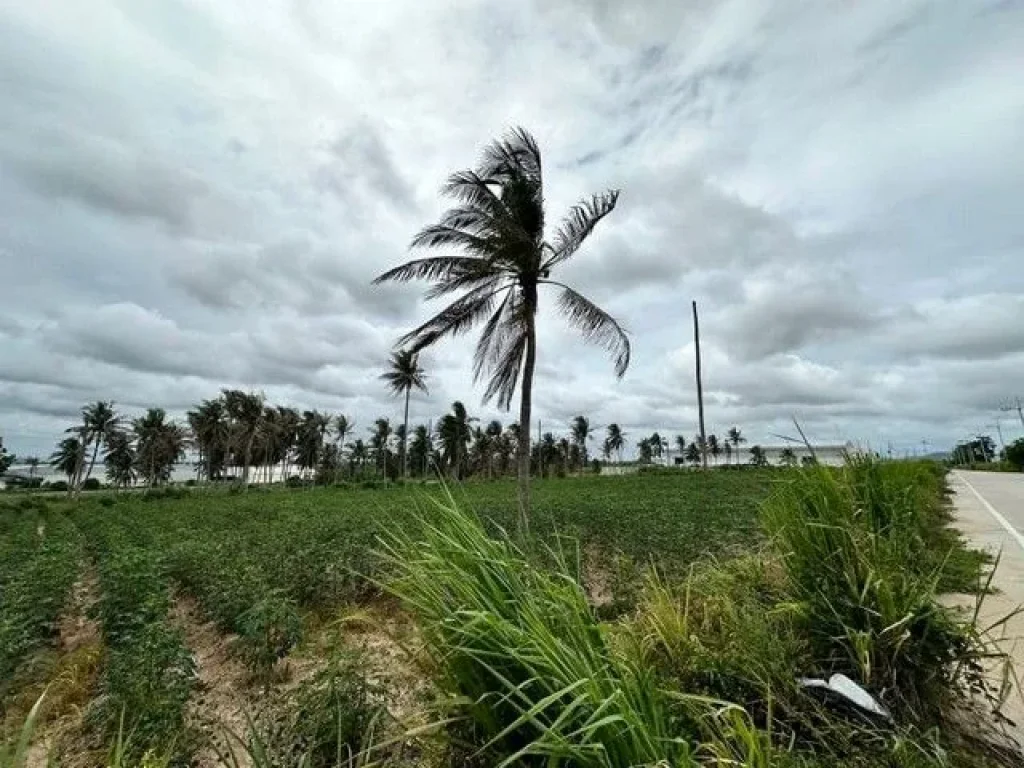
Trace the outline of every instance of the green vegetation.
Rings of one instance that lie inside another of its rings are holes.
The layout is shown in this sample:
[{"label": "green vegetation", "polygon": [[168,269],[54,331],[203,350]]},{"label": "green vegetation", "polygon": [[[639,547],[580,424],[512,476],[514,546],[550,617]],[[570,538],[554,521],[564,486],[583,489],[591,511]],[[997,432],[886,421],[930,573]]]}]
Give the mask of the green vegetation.
[{"label": "green vegetation", "polygon": [[6,689],[20,663],[33,651],[42,647],[54,637],[58,618],[80,566],[80,541],[77,529],[66,517],[49,511],[44,503],[25,498],[22,504],[10,505],[6,511],[0,509],[0,716],[3,712]]},{"label": "green vegetation", "polygon": [[[122,764],[186,764],[213,738],[226,765],[1011,766],[1019,756],[1008,757],[984,733],[967,733],[962,711],[989,721],[998,697],[980,673],[988,648],[971,621],[936,604],[936,593],[946,588],[977,589],[982,560],[947,529],[944,483],[937,466],[858,460],[843,468],[684,472],[664,469],[620,478],[587,475],[536,481],[531,538],[511,537],[519,511],[512,479],[442,487],[348,483],[323,488],[249,490],[163,488],[140,493],[83,496],[78,502],[27,497],[0,510],[4,585],[26,566],[9,555],[23,546],[53,555],[37,532],[65,543],[62,568],[37,569],[62,574],[54,583],[64,595],[84,569],[97,575],[95,614],[100,624],[104,654],[81,727],[87,744]],[[187,595],[222,636],[245,696],[237,702],[249,718],[228,739],[198,725],[189,708],[205,706],[202,663],[174,600]],[[798,676],[827,678],[840,671],[861,685],[893,714],[892,722],[839,708],[797,685]],[[350,621],[335,622],[358,606],[406,626],[401,654],[378,656],[393,640],[363,643]],[[63,598],[48,608],[50,628],[9,662],[11,669],[29,669],[33,652],[50,639]],[[414,676],[398,694],[381,671],[406,664]],[[577,444],[585,445],[586,424],[577,425]],[[4,602],[4,621],[19,614]]]},{"label": "green vegetation", "polygon": [[622,378],[630,362],[630,341],[616,319],[552,274],[575,256],[601,220],[614,211],[620,191],[610,190],[574,205],[548,242],[545,238],[545,187],[540,149],[533,135],[519,127],[487,147],[477,168],[451,174],[442,192],[456,204],[435,224],[422,229],[412,240],[412,248],[443,249],[446,253],[413,260],[380,275],[374,282],[423,280],[433,284],[427,294],[428,299],[461,293],[452,303],[398,341],[416,353],[446,337],[458,337],[477,325],[483,325],[474,355],[474,379],[487,378],[484,402],[497,398],[499,407],[509,409],[518,385],[520,402],[517,436],[517,468],[519,503],[518,527],[527,531],[530,505],[532,390],[537,348],[536,319],[543,293],[557,291],[557,312],[586,340],[605,348],[612,356],[616,375]]}]

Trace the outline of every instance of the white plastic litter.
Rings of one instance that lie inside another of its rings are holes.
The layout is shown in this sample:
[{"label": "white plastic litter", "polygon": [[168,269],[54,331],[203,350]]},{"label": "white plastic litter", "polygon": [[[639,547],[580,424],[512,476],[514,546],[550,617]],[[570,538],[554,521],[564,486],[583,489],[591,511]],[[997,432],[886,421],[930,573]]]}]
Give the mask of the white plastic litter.
[{"label": "white plastic litter", "polygon": [[891,719],[891,714],[864,689],[848,677],[840,673],[832,674],[828,681],[817,678],[798,678],[798,684],[806,688],[815,688],[824,689],[841,697],[863,710],[887,719]]}]

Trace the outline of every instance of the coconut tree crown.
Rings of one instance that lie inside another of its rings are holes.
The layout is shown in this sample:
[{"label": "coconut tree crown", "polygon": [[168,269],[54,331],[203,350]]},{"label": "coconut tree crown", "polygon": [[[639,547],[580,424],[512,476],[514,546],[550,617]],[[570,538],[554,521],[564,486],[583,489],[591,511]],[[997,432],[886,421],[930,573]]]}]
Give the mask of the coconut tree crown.
[{"label": "coconut tree crown", "polygon": [[631,359],[629,339],[616,320],[577,291],[551,277],[554,269],[574,255],[596,225],[616,207],[619,191],[613,189],[574,206],[550,239],[546,240],[541,152],[534,138],[520,127],[486,149],[477,168],[452,174],[441,192],[456,202],[436,224],[426,227],[412,239],[412,248],[452,249],[455,253],[412,260],[379,276],[374,282],[424,280],[434,283],[426,295],[430,300],[462,291],[462,295],[433,317],[401,338],[397,344],[415,352],[447,336],[458,336],[484,323],[474,356],[474,378],[489,377],[483,401],[497,397],[500,407],[510,407],[527,349],[529,326],[537,306],[539,288],[547,286],[556,290],[560,313],[589,340],[607,348],[613,357],[616,375],[623,376]]}]

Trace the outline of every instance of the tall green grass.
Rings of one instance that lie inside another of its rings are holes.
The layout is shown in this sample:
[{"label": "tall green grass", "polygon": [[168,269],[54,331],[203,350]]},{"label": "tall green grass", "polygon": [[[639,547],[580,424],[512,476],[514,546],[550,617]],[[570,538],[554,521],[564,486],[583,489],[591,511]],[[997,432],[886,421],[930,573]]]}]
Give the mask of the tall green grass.
[{"label": "tall green grass", "polygon": [[427,646],[441,672],[441,686],[456,699],[480,748],[477,757],[486,756],[490,765],[602,766],[693,765],[690,744],[674,730],[667,699],[648,668],[615,651],[606,630],[597,620],[582,590],[557,552],[553,558],[562,565],[547,571],[534,566],[508,537],[490,538],[478,520],[449,503],[420,523],[421,536],[395,533],[386,541],[385,556],[393,571],[387,586],[419,620]]},{"label": "tall green grass", "polygon": [[946,588],[960,584],[977,587],[981,563],[967,555],[957,536],[947,529],[948,513],[943,506],[943,474],[938,467],[926,462],[885,462],[865,457],[853,457],[841,468],[813,467],[792,474],[778,485],[764,507],[764,522],[778,549],[801,631],[809,639],[816,673],[842,672],[857,680],[905,721],[921,723],[940,723],[945,713],[970,690],[986,691],[980,665],[991,652],[972,621],[938,604],[937,595]]}]

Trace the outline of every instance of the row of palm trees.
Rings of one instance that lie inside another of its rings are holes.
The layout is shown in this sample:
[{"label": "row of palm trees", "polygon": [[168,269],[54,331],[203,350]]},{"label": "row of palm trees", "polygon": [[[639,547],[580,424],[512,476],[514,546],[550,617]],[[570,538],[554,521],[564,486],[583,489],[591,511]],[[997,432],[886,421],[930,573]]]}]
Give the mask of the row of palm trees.
[{"label": "row of palm trees", "polygon": [[142,416],[127,421],[115,411],[113,401],[99,401],[82,408],[81,423],[68,429],[50,459],[50,464],[68,477],[69,492],[77,495],[92,477],[101,449],[108,482],[117,487],[130,487],[140,480],[151,487],[169,480],[174,465],[185,456],[189,435],[182,426],[170,420],[163,409],[151,408]]},{"label": "row of palm trees", "polygon": [[[68,429],[51,458],[51,464],[68,477],[69,492],[77,494],[94,474],[101,457],[108,483],[125,488],[141,482],[150,487],[168,482],[174,467],[191,451],[198,481],[230,480],[272,482],[293,477],[326,484],[352,478],[444,475],[457,479],[506,476],[516,470],[520,431],[518,423],[505,425],[494,419],[483,425],[458,401],[440,419],[408,428],[408,403],[402,423],[394,427],[388,418],[376,418],[363,437],[356,437],[356,425],[349,416],[268,404],[260,394],[225,388],[217,398],[207,399],[186,413],[187,425],[175,424],[162,409],[152,408],[140,417],[128,420],[116,411],[113,402],[101,401],[83,407],[81,424]],[[581,415],[574,418],[564,437],[546,431],[529,449],[532,475],[582,473],[593,460],[589,449],[595,433],[589,420]],[[407,396],[412,387],[424,389],[426,379],[415,360],[396,354],[384,378],[395,393]],[[607,425],[601,453],[606,461],[621,461],[627,435],[618,424]],[[640,463],[662,458],[669,443],[656,432],[637,443]],[[702,457],[699,438],[691,442],[678,435],[675,440],[680,454],[696,465]],[[727,458],[745,440],[736,427],[723,442]],[[716,460],[720,454],[718,439],[710,435],[706,452]],[[395,374],[398,368],[414,372],[402,379]]]}]

